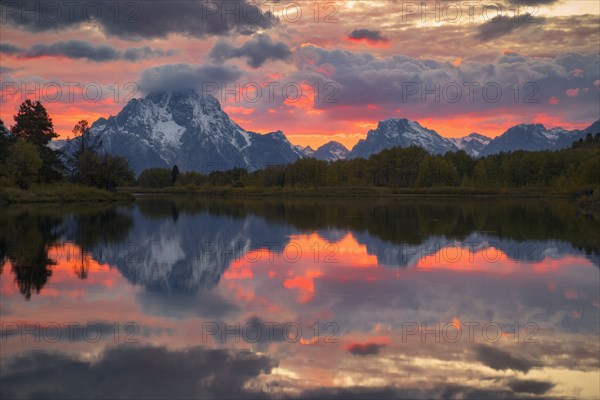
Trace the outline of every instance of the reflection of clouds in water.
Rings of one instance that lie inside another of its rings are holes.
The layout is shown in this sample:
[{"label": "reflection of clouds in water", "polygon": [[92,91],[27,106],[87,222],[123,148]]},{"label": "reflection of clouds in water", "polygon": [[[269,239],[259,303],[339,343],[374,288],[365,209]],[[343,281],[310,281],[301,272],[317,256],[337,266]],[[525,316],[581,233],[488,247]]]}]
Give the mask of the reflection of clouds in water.
[{"label": "reflection of clouds in water", "polygon": [[77,399],[94,398],[98,399],[121,398],[152,399],[211,398],[245,398],[257,396],[245,386],[261,374],[270,372],[277,364],[267,357],[243,351],[212,350],[199,347],[173,351],[160,347],[121,347],[107,348],[98,360],[88,361],[78,360],[62,354],[42,352],[32,352],[13,359],[2,370],[1,397],[60,399],[72,398]]},{"label": "reflection of clouds in water", "polygon": [[475,347],[476,356],[477,360],[489,367],[496,370],[512,370],[516,371],[527,372],[534,366],[533,362],[523,358],[517,357],[505,351],[498,348],[485,345],[479,345]]},{"label": "reflection of clouds in water", "polygon": [[165,293],[150,291],[141,291],[136,294],[137,300],[145,314],[161,317],[182,319],[198,317],[207,318],[228,318],[239,312],[239,305],[230,299],[224,296],[220,291],[199,291],[193,294],[187,293]]},{"label": "reflection of clouds in water", "polygon": [[[396,381],[394,385],[333,387],[301,391],[301,387],[293,388],[300,382],[283,378],[279,383],[273,375],[270,380],[260,380],[274,372],[285,371],[277,367],[278,363],[269,357],[247,351],[217,350],[196,347],[179,350],[171,350],[161,347],[135,346],[119,346],[108,348],[95,359],[87,361],[56,353],[36,351],[21,355],[5,362],[1,372],[2,383],[0,390],[2,397],[59,399],[74,398],[136,398],[153,399],[214,398],[223,399],[246,398],[282,398],[283,383],[289,385],[286,398],[319,399],[351,399],[368,398],[372,399],[479,398],[518,398],[523,393],[534,395],[544,395],[554,386],[551,382],[513,378],[502,379],[471,376],[472,385],[452,383],[442,376],[422,377],[422,382],[414,382],[409,378],[405,384]],[[387,373],[385,369],[377,374],[385,380]]]}]

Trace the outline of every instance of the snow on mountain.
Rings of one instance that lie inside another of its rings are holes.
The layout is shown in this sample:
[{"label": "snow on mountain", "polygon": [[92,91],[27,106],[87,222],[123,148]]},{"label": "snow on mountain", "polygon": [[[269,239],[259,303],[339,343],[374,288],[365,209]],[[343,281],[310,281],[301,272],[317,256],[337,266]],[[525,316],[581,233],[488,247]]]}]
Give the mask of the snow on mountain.
[{"label": "snow on mountain", "polygon": [[58,139],[52,139],[48,144],[48,145],[51,149],[56,151],[61,149],[67,144],[68,140]]},{"label": "snow on mountain", "polygon": [[331,141],[321,146],[309,156],[319,160],[328,161],[334,161],[344,159],[347,157],[350,152],[347,148],[340,143],[335,141]]},{"label": "snow on mountain", "polygon": [[297,148],[307,157],[311,157],[314,153],[315,151],[310,145],[305,147],[300,145],[296,145],[296,149]]},{"label": "snow on mountain", "polygon": [[366,138],[359,141],[350,152],[348,158],[367,158],[372,155],[380,152],[385,149],[398,146],[403,147],[418,146],[423,148],[433,154],[443,154],[449,151],[458,151],[457,146],[451,141],[441,136],[435,131],[422,127],[418,122],[412,121],[402,118],[391,118],[379,122],[377,128],[368,132]]},{"label": "snow on mountain", "polygon": [[560,128],[547,129],[543,124],[520,124],[510,128],[501,135],[495,138],[479,152],[481,156],[519,150],[535,151],[548,150],[557,150],[570,147],[574,141],[584,137],[588,133],[597,133],[600,129],[600,119],[589,127],[583,130],[575,130],[571,131]]},{"label": "snow on mountain", "polygon": [[251,171],[275,164],[286,164],[303,157],[303,153],[290,143],[281,131],[263,135],[245,130],[231,120],[221,108],[219,101],[213,97],[194,90],[175,92],[158,92],[149,94],[144,98],[131,100],[118,114],[107,119],[101,118],[92,124],[91,129],[92,135],[100,135],[104,149],[111,153],[123,156],[130,160],[137,174],[146,168],[157,167],[169,168],[176,164],[182,171],[191,170],[206,172],[236,168],[245,168]]},{"label": "snow on mountain", "polygon": [[467,136],[460,138],[449,138],[449,140],[453,142],[458,149],[463,150],[468,154],[474,157],[478,157],[479,153],[492,139],[486,136],[476,133],[472,133]]}]

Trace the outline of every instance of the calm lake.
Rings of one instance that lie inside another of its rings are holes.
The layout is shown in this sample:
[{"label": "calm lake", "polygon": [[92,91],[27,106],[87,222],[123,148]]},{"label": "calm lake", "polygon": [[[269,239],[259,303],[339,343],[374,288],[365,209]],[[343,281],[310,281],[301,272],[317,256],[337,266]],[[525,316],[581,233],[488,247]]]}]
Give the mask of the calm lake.
[{"label": "calm lake", "polygon": [[11,205],[0,210],[1,320],[0,393],[2,398],[218,398],[481,398],[544,397],[598,398],[600,394],[600,223],[592,216],[581,214],[568,200],[427,198],[326,200],[232,199],[197,199],[190,197],[141,198],[133,205]]}]

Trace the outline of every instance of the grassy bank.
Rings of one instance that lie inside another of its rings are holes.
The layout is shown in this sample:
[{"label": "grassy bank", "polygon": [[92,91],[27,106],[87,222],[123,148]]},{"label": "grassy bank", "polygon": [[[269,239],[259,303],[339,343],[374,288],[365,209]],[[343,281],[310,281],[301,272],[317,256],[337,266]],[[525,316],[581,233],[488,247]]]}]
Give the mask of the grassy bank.
[{"label": "grassy bank", "polygon": [[96,188],[64,183],[57,184],[37,185],[33,185],[26,191],[18,188],[10,187],[0,187],[0,204],[19,203],[64,203],[87,202],[105,202],[132,201],[135,199],[129,191],[120,191],[116,193]]},{"label": "grassy bank", "polygon": [[[12,187],[0,187],[0,204],[15,203],[42,203],[109,202],[134,201],[135,196],[154,195],[188,195],[214,197],[324,197],[338,198],[427,196],[436,197],[447,197],[451,196],[462,197],[496,196],[501,197],[572,197],[574,192],[570,190],[559,191],[540,188],[480,188],[458,187],[414,188],[356,187],[333,187],[311,188],[273,187],[266,188],[252,187],[210,186],[177,186],[161,188],[144,188],[138,187],[120,188],[116,193],[96,188],[65,183],[60,184],[34,185],[27,191]],[[600,189],[595,191],[594,197],[581,198],[577,202],[582,209],[600,211]]]},{"label": "grassy bank", "polygon": [[234,197],[344,197],[421,196],[518,196],[526,197],[553,196],[567,197],[573,195],[572,191],[549,190],[536,188],[480,188],[458,187],[414,188],[357,187],[332,187],[310,188],[274,187],[265,188],[253,187],[246,187],[242,188],[229,186],[221,187],[204,186],[196,187],[173,186],[162,188],[146,188],[134,187],[126,189],[136,195],[188,195]]}]

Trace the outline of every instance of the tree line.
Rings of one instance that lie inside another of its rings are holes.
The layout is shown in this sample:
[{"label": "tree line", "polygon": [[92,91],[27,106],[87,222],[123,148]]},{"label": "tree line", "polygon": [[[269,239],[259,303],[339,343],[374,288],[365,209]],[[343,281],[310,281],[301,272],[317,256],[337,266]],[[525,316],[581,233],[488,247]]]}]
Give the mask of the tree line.
[{"label": "tree line", "polygon": [[135,176],[127,159],[109,154],[103,151],[101,141],[91,135],[87,121],[81,119],[71,131],[76,137],[74,149],[68,153],[52,149],[50,145],[51,140],[59,137],[54,130],[52,119],[39,101],[33,102],[28,99],[20,105],[17,114],[13,117],[15,124],[8,129],[0,119],[0,186],[15,186],[27,190],[32,183],[40,184],[66,181],[113,191],[119,186],[130,185],[135,181]]},{"label": "tree line", "polygon": [[296,188],[347,187],[427,188],[436,187],[511,188],[541,188],[576,189],[585,186],[600,184],[600,132],[573,143],[572,148],[556,151],[520,151],[496,154],[480,158],[471,157],[465,151],[449,152],[443,155],[433,155],[417,146],[405,148],[397,147],[385,150],[366,159],[360,158],[330,162],[310,158],[300,159],[291,164],[271,166],[252,173],[240,168],[203,174],[196,172],[180,172],[176,165],[172,170],[161,168],[146,169],[142,172],[138,182],[140,186],[157,188],[173,186],[199,187],[208,186],[255,187],[261,188],[280,187]]}]

